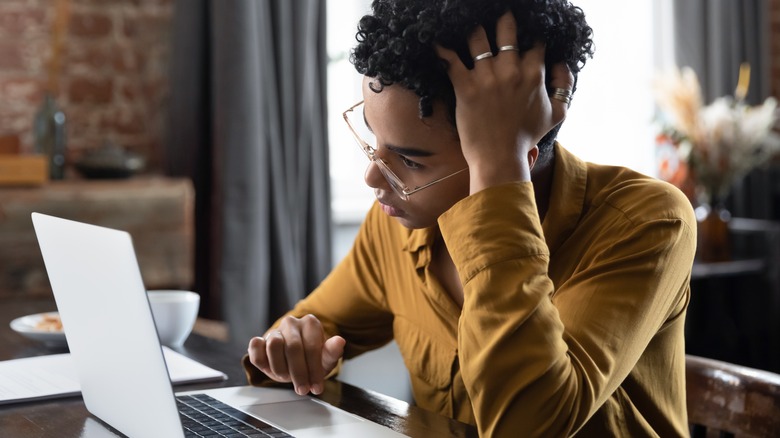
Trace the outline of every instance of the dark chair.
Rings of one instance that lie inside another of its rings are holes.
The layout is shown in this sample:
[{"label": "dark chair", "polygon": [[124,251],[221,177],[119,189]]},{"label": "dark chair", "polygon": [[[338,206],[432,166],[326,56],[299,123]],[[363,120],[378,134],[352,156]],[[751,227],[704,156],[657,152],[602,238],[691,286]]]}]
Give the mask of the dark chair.
[{"label": "dark chair", "polygon": [[716,360],[686,355],[687,400],[688,417],[692,438],[707,437],[762,437],[780,437],[780,374],[756,369]]}]

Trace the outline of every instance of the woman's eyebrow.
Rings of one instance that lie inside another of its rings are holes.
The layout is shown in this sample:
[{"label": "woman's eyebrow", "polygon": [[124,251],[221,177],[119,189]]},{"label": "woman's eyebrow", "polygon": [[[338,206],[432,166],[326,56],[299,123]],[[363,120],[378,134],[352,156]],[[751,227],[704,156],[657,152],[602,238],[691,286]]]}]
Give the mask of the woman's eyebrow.
[{"label": "woman's eyebrow", "polygon": [[[384,147],[393,152],[400,155],[414,157],[428,157],[433,155],[432,152],[411,147],[407,147],[386,143]],[[373,133],[373,132],[367,119],[363,111],[363,119],[365,124],[369,131]]]},{"label": "woman's eyebrow", "polygon": [[410,147],[405,147],[386,143],[384,146],[387,149],[397,154],[410,157],[428,157],[433,155],[433,153],[429,151]]}]

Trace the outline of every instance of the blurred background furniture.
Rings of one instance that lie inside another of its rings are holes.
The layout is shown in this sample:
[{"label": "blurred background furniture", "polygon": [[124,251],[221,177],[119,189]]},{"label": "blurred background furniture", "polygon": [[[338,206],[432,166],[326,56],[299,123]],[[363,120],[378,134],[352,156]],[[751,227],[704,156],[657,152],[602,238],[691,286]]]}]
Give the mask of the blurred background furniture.
[{"label": "blurred background furniture", "polygon": [[780,374],[760,370],[711,359],[686,355],[687,400],[688,415],[692,438],[712,436],[727,437],[773,437],[780,436]]},{"label": "blurred background furniture", "polygon": [[694,262],[691,283],[691,297],[686,324],[686,353],[776,372],[780,372],[780,280],[780,222],[760,219],[732,218],[729,224],[732,257],[730,261],[710,263]]},{"label": "blurred background furniture", "polygon": [[190,179],[147,176],[118,180],[80,180],[74,179],[51,182],[39,188],[0,188],[0,249],[0,298],[21,295],[51,295],[50,287],[30,217],[33,211],[122,230],[129,232],[132,236],[145,284],[150,289],[184,288],[189,290],[193,285],[193,236],[194,232],[193,215],[194,193]]}]

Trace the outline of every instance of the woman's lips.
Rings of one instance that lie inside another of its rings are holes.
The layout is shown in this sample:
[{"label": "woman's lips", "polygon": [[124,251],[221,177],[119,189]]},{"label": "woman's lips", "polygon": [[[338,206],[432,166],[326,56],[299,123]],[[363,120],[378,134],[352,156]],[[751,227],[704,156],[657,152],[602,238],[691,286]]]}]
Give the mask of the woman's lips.
[{"label": "woman's lips", "polygon": [[380,200],[380,204],[383,211],[388,215],[392,217],[397,217],[402,215],[404,210],[398,209],[390,205],[383,203]]},{"label": "woman's lips", "polygon": [[406,213],[402,209],[395,207],[390,203],[385,200],[389,197],[388,193],[381,190],[375,189],[374,193],[377,200],[380,204],[382,210],[388,215],[392,217],[396,217],[404,215]]}]

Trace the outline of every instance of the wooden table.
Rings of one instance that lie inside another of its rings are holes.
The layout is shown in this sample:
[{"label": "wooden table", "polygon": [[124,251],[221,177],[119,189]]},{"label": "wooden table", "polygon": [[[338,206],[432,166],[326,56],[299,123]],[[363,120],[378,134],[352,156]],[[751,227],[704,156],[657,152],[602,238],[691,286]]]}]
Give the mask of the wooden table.
[{"label": "wooden table", "polygon": [[[413,437],[477,437],[475,428],[410,405],[405,402],[374,392],[365,390],[336,380],[326,382],[325,392],[319,398],[335,406]],[[77,396],[60,399],[4,405],[0,405],[0,436],[20,438],[33,437],[81,437],[85,429],[100,423],[86,409],[81,398]],[[57,310],[51,297],[25,298],[0,298],[0,360],[67,352],[66,348],[52,348],[36,341],[27,339],[10,329],[9,322],[17,317],[36,313]],[[186,391],[194,389],[241,385],[247,384],[239,362],[246,349],[245,344],[235,345],[194,334],[177,351],[228,374],[228,381],[208,384],[176,385],[175,391]]]}]

